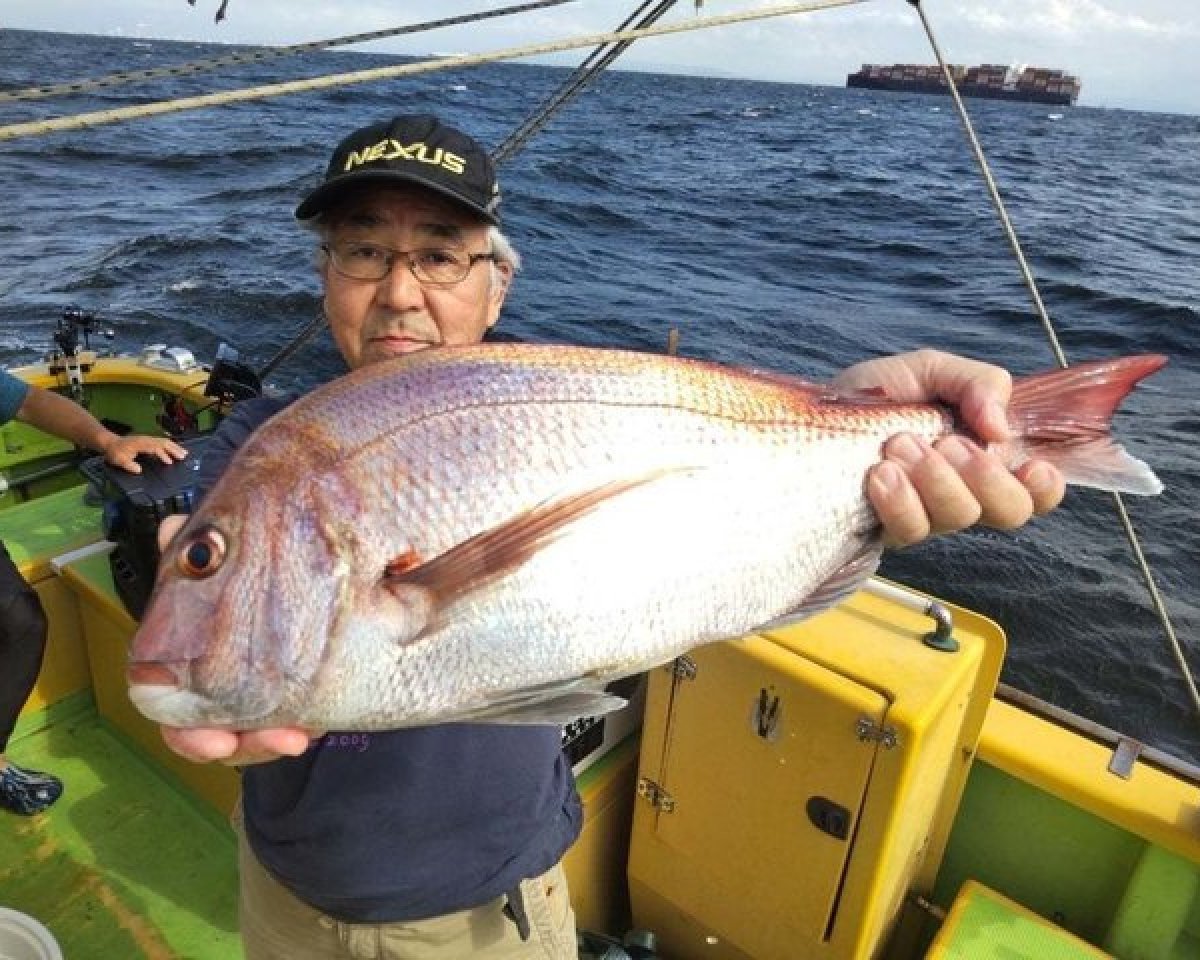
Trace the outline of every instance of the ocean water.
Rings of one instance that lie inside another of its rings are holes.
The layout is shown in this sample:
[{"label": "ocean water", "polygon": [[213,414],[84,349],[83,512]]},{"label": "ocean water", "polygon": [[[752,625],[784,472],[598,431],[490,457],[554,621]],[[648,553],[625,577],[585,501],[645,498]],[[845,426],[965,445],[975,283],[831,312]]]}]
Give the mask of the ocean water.
[{"label": "ocean water", "polygon": [[[966,353],[1027,373],[1054,362],[948,100],[933,97],[742,81],[609,72],[502,168],[505,226],[527,262],[505,309],[504,328],[530,339],[660,349],[677,327],[683,354],[825,378],[858,359],[926,345]],[[354,127],[399,112],[435,112],[495,146],[566,79],[562,69],[505,63],[0,143],[0,364],[38,359],[65,304],[92,310],[117,332],[113,347],[131,351],[150,341],[189,346],[206,362],[224,341],[261,366],[320,310],[310,239],[290,218],[297,197],[322,171],[332,144]],[[1169,354],[1171,364],[1127,401],[1117,425],[1132,451],[1155,466],[1167,489],[1160,497],[1126,501],[1194,670],[1200,671],[1200,525],[1196,520],[1200,481],[1200,117],[970,101],[969,108],[1067,354],[1074,360],[1150,351]],[[1200,762],[1200,725],[1106,494],[1073,490],[1063,508],[1014,533],[977,530],[889,555],[884,573],[987,614],[1008,630],[1008,683],[1195,763]],[[203,45],[0,31],[0,90],[193,60],[225,51]],[[325,54],[42,101],[0,104],[0,124],[379,65],[398,58],[354,53]],[[277,371],[272,381],[284,389],[310,386],[341,369],[331,342],[323,335]]]}]

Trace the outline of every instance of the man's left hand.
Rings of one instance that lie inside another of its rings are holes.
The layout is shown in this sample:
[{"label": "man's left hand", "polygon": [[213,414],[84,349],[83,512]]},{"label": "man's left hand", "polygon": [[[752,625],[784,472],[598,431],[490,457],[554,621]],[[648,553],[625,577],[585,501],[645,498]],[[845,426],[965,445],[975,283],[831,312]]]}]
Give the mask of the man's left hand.
[{"label": "man's left hand", "polygon": [[[885,542],[891,546],[912,545],[930,536],[957,531],[978,523],[1003,529],[1013,529],[1059,505],[1065,493],[1065,480],[1057,468],[1043,461],[1030,460],[1013,471],[997,457],[969,439],[952,434],[932,444],[910,434],[900,434],[884,444],[884,460],[872,469],[867,479],[867,495],[884,525]],[[983,443],[1002,442],[1010,436],[1005,410],[1012,390],[1012,377],[1000,367],[933,350],[922,350],[861,363],[849,368],[835,379],[834,386],[853,389],[881,388],[890,400],[918,402],[938,401],[954,408],[963,424]]]}]

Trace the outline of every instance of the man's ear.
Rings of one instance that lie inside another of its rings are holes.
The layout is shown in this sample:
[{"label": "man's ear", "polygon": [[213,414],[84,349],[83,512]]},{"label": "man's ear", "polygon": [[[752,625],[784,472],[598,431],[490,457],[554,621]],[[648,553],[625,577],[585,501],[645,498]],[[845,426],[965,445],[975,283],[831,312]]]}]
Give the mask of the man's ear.
[{"label": "man's ear", "polygon": [[513,278],[513,273],[512,264],[505,262],[498,262],[494,264],[493,296],[499,296],[501,304],[506,295]]}]

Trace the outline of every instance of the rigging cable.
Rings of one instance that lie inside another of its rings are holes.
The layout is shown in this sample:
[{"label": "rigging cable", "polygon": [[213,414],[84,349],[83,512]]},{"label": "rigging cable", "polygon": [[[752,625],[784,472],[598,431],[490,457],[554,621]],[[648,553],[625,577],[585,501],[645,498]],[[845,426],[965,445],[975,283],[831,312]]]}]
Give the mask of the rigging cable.
[{"label": "rigging cable", "polygon": [[[634,41],[625,40],[614,44],[603,44],[597,47],[575,70],[559,90],[536,110],[493,151],[492,158],[499,165],[524,146],[550,119],[572,99],[597,75],[605,69],[623,53]],[[674,6],[676,0],[662,0],[637,23],[637,28],[650,26]],[[647,0],[616,28],[617,32],[625,30],[655,0]]]},{"label": "rigging cable", "polygon": [[247,52],[239,52],[178,65],[130,71],[120,71],[98,78],[0,92],[0,102],[35,100],[58,95],[76,94],[119,85],[170,76],[190,75],[241,63],[257,63],[331,48],[459,25],[574,2],[578,0],[532,0],[525,3],[409,25],[329,39],[277,47],[260,48]]},{"label": "rigging cable", "polygon": [[[974,129],[920,0],[906,0],[917,12],[943,75],[976,161],[984,178],[989,195],[1020,268],[1024,280],[1057,362],[1063,369],[1069,365],[1053,324],[1046,310],[1034,277],[1026,259]],[[1152,602],[1190,695],[1196,712],[1200,716],[1200,694],[1167,609],[1121,495],[1114,492],[1111,496]]]},{"label": "rigging cable", "polygon": [[[517,152],[596,75],[606,67],[634,41],[630,40],[616,46],[597,64],[598,59],[606,45],[598,46],[572,74],[556,94],[534,112],[506,138],[492,154],[493,162],[498,166],[509,159]],[[259,373],[260,380],[265,381],[270,374],[292,356],[321,330],[327,319],[322,311],[296,333]],[[664,0],[640,22],[639,26],[649,26],[672,6],[677,0]],[[627,17],[617,29],[621,30],[628,26],[653,0],[648,1]]]},{"label": "rigging cable", "polygon": [[501,49],[483,53],[462,55],[252,87],[42,120],[0,126],[0,141],[53,132],[82,129],[132,119],[323,89],[534,56],[652,36],[660,36],[860,4],[867,0],[812,0],[805,2],[758,8],[742,12],[632,30],[583,35],[563,39]]},{"label": "rigging cable", "polygon": [[[492,152],[493,162],[498,166],[512,157],[560,110],[589,82],[633,42],[629,40],[615,47],[597,65],[597,60],[606,45],[598,46],[572,74],[556,94],[540,107]],[[258,374],[262,381],[293,355],[323,328],[326,319],[323,311],[301,328],[264,367]],[[640,27],[650,25],[672,6],[677,0],[665,0],[639,23]],[[627,17],[617,29],[624,29],[653,1],[648,1]]]}]

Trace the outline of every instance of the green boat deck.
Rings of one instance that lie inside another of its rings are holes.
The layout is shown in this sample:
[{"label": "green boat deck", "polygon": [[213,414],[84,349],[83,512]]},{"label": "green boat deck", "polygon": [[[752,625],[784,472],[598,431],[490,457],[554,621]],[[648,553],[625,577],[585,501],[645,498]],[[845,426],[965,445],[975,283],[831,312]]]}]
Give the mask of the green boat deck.
[{"label": "green boat deck", "polygon": [[168,781],[98,717],[86,694],[54,722],[32,732],[18,732],[7,753],[13,762],[54,773],[65,781],[64,795],[49,811],[27,819],[5,814],[4,849],[0,862],[0,904],[34,916],[54,934],[68,960],[178,960],[228,960],[242,956],[237,929],[236,843],[232,831],[195,800]]}]

